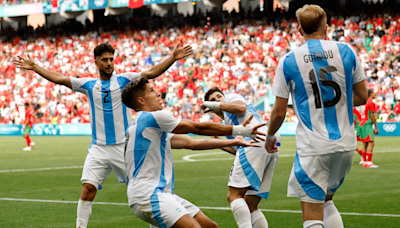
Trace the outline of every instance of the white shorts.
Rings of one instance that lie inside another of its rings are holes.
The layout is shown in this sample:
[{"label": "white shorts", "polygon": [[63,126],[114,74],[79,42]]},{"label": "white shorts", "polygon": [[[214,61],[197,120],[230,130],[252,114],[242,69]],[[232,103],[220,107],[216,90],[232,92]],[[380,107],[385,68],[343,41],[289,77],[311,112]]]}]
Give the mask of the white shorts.
[{"label": "white shorts", "polygon": [[275,153],[268,153],[264,147],[260,148],[250,147],[242,148],[244,147],[239,147],[231,171],[229,179],[228,186],[238,188],[242,188],[251,187],[246,193],[246,195],[256,195],[261,197],[267,199],[270,191],[273,174],[279,158],[279,152]]},{"label": "white shorts", "polygon": [[187,214],[189,214],[193,217],[201,210],[196,206],[190,202],[174,194],[159,192],[161,193],[154,194],[151,198],[150,203],[140,204],[134,204],[130,206],[134,214],[141,219],[155,226],[160,227],[171,227],[182,217]]},{"label": "white shorts", "polygon": [[113,171],[119,183],[126,183],[127,179],[125,163],[124,158],[124,144],[108,145],[99,145],[93,144],[89,147],[87,156],[84,165],[82,173],[81,182],[91,184],[97,188],[97,189],[101,189],[103,184],[112,171]]},{"label": "white shorts", "polygon": [[315,203],[324,203],[326,195],[333,195],[343,182],[345,177],[351,168],[355,151],[351,151],[347,152],[341,152],[323,155],[303,156],[296,155],[293,166],[288,185],[288,197],[298,197],[302,202]]}]

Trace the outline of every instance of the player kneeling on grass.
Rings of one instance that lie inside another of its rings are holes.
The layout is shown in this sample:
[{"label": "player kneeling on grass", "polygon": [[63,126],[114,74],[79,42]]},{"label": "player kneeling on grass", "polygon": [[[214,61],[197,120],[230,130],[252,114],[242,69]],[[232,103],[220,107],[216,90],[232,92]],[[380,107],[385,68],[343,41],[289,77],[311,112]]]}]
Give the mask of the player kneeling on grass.
[{"label": "player kneeling on grass", "polygon": [[[258,205],[262,198],[267,199],[270,191],[273,173],[279,158],[279,153],[269,154],[264,147],[258,148],[249,148],[238,147],[238,151],[231,171],[228,184],[229,188],[227,198],[231,206],[232,211],[239,228],[252,228],[250,227],[264,228],[268,228],[268,223],[263,213],[258,209]],[[249,117],[253,115],[255,118],[251,120],[251,124],[262,124],[261,119],[252,105],[240,95],[232,93],[225,96],[219,88],[215,87],[206,92],[205,101],[202,106],[206,111],[211,111],[218,115],[221,119],[224,119],[226,125],[240,125]],[[262,127],[259,131],[267,133],[267,127]]]},{"label": "player kneeling on grass", "polygon": [[122,92],[122,102],[128,107],[133,108],[136,112],[135,118],[127,130],[125,152],[125,160],[128,176],[128,193],[129,205],[133,212],[141,219],[155,226],[162,227],[218,227],[216,223],[212,221],[200,211],[200,209],[188,201],[173,194],[174,184],[173,158],[171,150],[180,148],[193,149],[208,149],[232,146],[250,146],[249,142],[238,140],[193,140],[188,136],[179,134],[192,133],[202,135],[241,135],[248,137],[255,138],[257,134],[266,135],[257,131],[263,124],[256,126],[250,125],[251,117],[241,125],[232,127],[214,123],[198,123],[188,120],[176,118],[168,112],[162,111],[162,96],[151,87],[146,78],[141,78],[128,84]]}]

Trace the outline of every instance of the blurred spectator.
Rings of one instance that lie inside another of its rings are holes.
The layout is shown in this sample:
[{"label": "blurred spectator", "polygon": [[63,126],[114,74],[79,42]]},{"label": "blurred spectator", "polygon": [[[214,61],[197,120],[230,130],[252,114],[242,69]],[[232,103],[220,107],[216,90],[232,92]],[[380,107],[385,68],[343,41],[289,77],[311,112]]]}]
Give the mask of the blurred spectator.
[{"label": "blurred spectator", "polygon": [[[42,123],[89,123],[89,107],[86,95],[79,93],[75,93],[65,87],[51,83],[32,72],[19,71],[12,63],[12,58],[30,53],[37,63],[44,67],[70,77],[98,77],[92,54],[94,47],[101,42],[108,42],[116,48],[115,61],[115,74],[130,71],[142,71],[159,62],[161,57],[170,54],[174,46],[180,42],[193,45],[194,55],[175,63],[165,74],[150,82],[153,87],[163,95],[165,108],[175,116],[196,121],[220,121],[218,117],[204,113],[200,108],[205,92],[216,85],[228,93],[237,93],[254,103],[268,94],[274,81],[275,69],[280,58],[303,43],[303,39],[298,30],[298,22],[294,19],[275,18],[273,22],[262,17],[257,18],[257,12],[248,19],[249,15],[223,13],[224,21],[210,19],[201,14],[190,17],[177,16],[172,22],[158,17],[144,18],[136,17],[125,23],[119,23],[113,16],[100,23],[82,25],[77,22],[70,21],[56,26],[16,32],[11,30],[2,31],[0,46],[1,53],[0,58],[0,123],[21,123],[21,114],[18,109],[26,100],[35,106],[35,121]],[[329,19],[328,38],[350,43],[359,56],[366,73],[369,87],[373,88],[377,94],[376,100],[379,110],[379,120],[400,121],[400,76],[400,15],[375,15],[362,14],[349,17],[334,16]],[[288,110],[286,121],[299,122],[292,109]],[[262,120],[269,121],[269,112],[259,112]]]}]

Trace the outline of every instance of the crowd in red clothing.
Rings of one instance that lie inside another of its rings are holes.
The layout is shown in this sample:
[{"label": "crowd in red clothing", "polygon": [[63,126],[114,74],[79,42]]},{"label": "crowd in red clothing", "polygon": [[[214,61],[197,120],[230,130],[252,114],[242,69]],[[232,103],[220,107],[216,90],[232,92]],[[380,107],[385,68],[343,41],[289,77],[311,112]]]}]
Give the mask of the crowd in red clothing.
[{"label": "crowd in red clothing", "polygon": [[[12,59],[18,55],[30,54],[37,64],[70,77],[98,77],[92,51],[96,45],[102,42],[108,42],[116,48],[115,63],[115,73],[131,71],[143,71],[157,63],[172,52],[174,46],[179,43],[192,45],[194,54],[186,59],[178,61],[164,74],[151,82],[154,87],[162,93],[165,103],[165,108],[175,115],[198,121],[219,121],[218,117],[203,113],[200,107],[206,91],[214,86],[218,86],[227,93],[239,93],[254,103],[267,95],[273,83],[276,68],[279,58],[302,44],[304,40],[298,31],[298,24],[296,20],[281,20],[272,22],[252,20],[246,20],[239,23],[228,22],[205,26],[196,26],[172,27],[168,29],[133,29],[129,27],[116,31],[99,27],[73,34],[54,35],[50,30],[42,30],[37,37],[20,38],[16,36],[9,38],[0,38],[6,41],[0,43],[0,49],[3,53],[0,57],[0,123],[22,123],[24,114],[23,102],[32,102],[35,110],[35,123],[89,123],[89,106],[85,94],[76,93],[65,87],[51,83],[31,71],[21,71],[12,64]],[[374,89],[377,95],[375,102],[379,108],[380,121],[400,121],[400,72],[400,15],[379,15],[362,18],[358,16],[348,17],[329,17],[328,39],[350,43],[359,56],[368,78],[368,86]],[[286,121],[297,121],[293,111],[289,109]],[[269,119],[269,111],[259,113],[265,121]]]}]

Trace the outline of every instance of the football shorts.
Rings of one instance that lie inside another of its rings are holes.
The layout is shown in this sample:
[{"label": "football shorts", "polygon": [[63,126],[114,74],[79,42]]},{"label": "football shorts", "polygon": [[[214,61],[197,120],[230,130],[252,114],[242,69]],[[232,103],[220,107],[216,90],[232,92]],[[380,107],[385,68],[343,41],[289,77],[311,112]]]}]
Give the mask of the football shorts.
[{"label": "football shorts", "polygon": [[298,197],[302,202],[315,203],[324,203],[326,195],[333,195],[342,184],[346,175],[350,171],[355,151],[351,151],[347,152],[341,152],[329,154],[309,156],[300,156],[296,154],[288,185],[288,197]]},{"label": "football shorts", "polygon": [[238,188],[242,188],[251,187],[246,193],[246,195],[256,195],[266,199],[268,199],[269,193],[270,191],[273,174],[279,158],[279,152],[275,153],[268,153],[264,147],[259,148],[253,147],[239,147],[237,151],[236,155],[231,171],[229,178],[228,186]]},{"label": "football shorts", "polygon": [[196,206],[190,202],[174,194],[168,193],[160,192],[152,195],[149,203],[139,204],[134,204],[130,206],[130,207],[135,215],[144,221],[149,223],[154,226],[161,227],[171,227],[182,217],[187,214],[191,215],[193,217],[201,210]]},{"label": "football shorts", "polygon": [[113,170],[119,183],[126,183],[127,179],[125,163],[124,158],[124,144],[108,145],[99,145],[93,144],[89,147],[87,156],[84,165],[82,173],[81,182],[91,184],[97,188],[97,189],[101,189],[103,184]]},{"label": "football shorts", "polygon": [[31,129],[32,128],[28,125],[29,126],[26,126],[25,130],[23,132],[23,136],[25,136],[26,137],[29,133],[30,135]]}]

